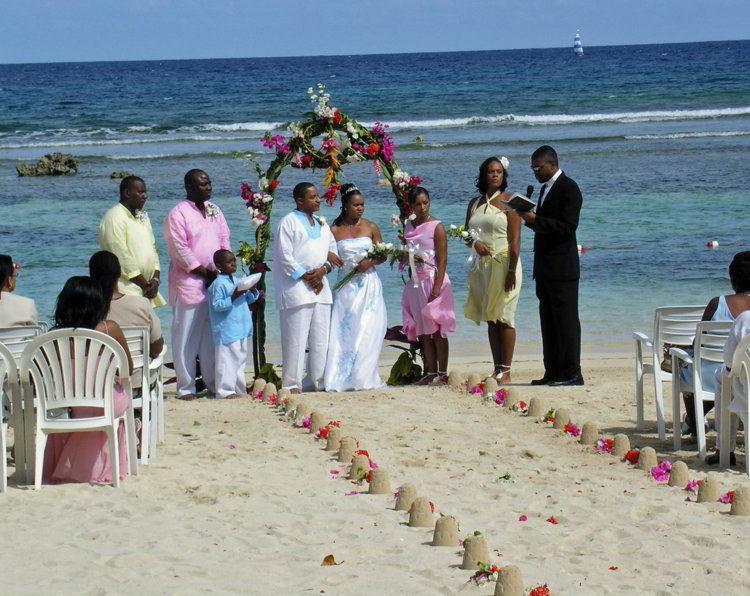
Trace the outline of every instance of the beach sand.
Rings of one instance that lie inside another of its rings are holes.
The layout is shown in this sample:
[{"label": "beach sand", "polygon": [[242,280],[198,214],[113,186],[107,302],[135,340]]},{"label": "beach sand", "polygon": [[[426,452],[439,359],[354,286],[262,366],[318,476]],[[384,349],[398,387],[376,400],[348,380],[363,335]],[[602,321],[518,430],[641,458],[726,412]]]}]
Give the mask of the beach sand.
[{"label": "beach sand", "polygon": [[[395,511],[392,495],[349,494],[368,490],[345,479],[345,470],[306,429],[295,428],[271,406],[250,400],[201,400],[186,402],[167,400],[167,438],[151,464],[117,490],[109,486],[45,486],[38,492],[12,484],[4,500],[4,534],[10,538],[1,558],[5,593],[150,594],[447,594],[492,595],[495,584],[468,584],[472,572],[460,569],[461,547],[431,547],[432,529],[407,527],[408,514]],[[304,401],[340,423],[345,435],[355,436],[377,464],[389,472],[393,489],[409,481],[444,514],[457,517],[462,538],[481,530],[488,543],[493,564],[519,566],[527,588],[547,583],[552,594],[737,594],[750,592],[750,518],[729,516],[729,504],[695,504],[695,495],[654,481],[641,471],[542,423],[452,389],[407,387],[341,394],[305,394]],[[585,387],[535,388],[524,385],[540,372],[535,358],[519,358],[513,369],[520,398],[544,397],[550,407],[568,407],[575,423],[597,422],[604,437],[627,432],[634,446],[653,445],[659,457],[684,458],[695,480],[707,471],[689,448],[677,455],[655,438],[654,403],[647,392],[647,431],[636,433],[634,423],[632,354],[587,357],[583,361]],[[750,484],[739,468],[718,473],[723,491]],[[450,368],[483,373],[488,364],[455,359]],[[331,553],[340,566],[321,566],[322,559]],[[509,472],[513,482],[497,480]]]}]

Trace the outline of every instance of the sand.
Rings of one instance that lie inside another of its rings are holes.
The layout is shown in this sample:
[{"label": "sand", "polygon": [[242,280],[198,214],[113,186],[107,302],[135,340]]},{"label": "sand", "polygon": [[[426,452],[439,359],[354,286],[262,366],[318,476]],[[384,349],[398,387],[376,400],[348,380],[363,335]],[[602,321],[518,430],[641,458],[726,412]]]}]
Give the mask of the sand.
[{"label": "sand", "polygon": [[[367,483],[359,486],[346,479],[347,467],[305,428],[295,428],[270,405],[250,400],[201,400],[186,402],[167,400],[167,440],[138,477],[127,478],[119,491],[109,486],[45,486],[38,493],[13,483],[2,499],[6,546],[1,557],[5,593],[154,594],[450,594],[491,595],[495,586],[468,583],[472,572],[460,569],[461,547],[432,547],[433,528],[408,528],[408,512],[395,511],[393,495],[367,495]],[[552,594],[680,594],[749,593],[750,518],[729,515],[730,504],[685,502],[696,495],[655,481],[645,473],[546,424],[449,388],[407,387],[357,393],[304,395],[306,404],[341,422],[343,434],[356,436],[373,461],[388,471],[392,487],[414,483],[417,495],[433,501],[437,513],[456,516],[462,539],[479,530],[485,536],[494,565],[519,567],[527,588],[547,583]],[[654,446],[658,459],[683,459],[695,480],[707,472],[687,443],[679,454],[670,451],[671,433],[664,442],[657,441],[652,398],[647,393],[646,432],[634,432],[632,355],[584,358],[585,387],[532,388],[524,384],[540,372],[532,358],[515,362],[513,372],[521,400],[539,395],[552,407],[566,407],[574,423],[595,422],[604,436],[626,433],[634,447]],[[739,467],[718,473],[722,492],[750,484],[744,474],[744,450],[738,450]],[[483,373],[488,364],[453,361],[451,368]],[[329,553],[339,565],[320,566]]]}]

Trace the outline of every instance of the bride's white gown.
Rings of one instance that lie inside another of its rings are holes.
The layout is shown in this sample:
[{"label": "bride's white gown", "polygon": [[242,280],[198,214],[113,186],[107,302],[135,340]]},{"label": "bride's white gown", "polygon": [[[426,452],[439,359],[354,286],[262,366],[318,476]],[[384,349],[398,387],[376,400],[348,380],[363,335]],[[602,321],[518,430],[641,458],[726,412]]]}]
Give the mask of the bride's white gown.
[{"label": "bride's white gown", "polygon": [[[379,375],[378,364],[387,326],[387,314],[381,282],[375,268],[374,266],[364,273],[355,275],[347,284],[334,293],[328,351],[324,382],[326,391],[341,391],[379,388],[385,386]],[[338,254],[345,264],[339,271],[337,281],[350,272],[362,258],[360,254],[372,248],[372,239],[365,237],[337,241]]]}]

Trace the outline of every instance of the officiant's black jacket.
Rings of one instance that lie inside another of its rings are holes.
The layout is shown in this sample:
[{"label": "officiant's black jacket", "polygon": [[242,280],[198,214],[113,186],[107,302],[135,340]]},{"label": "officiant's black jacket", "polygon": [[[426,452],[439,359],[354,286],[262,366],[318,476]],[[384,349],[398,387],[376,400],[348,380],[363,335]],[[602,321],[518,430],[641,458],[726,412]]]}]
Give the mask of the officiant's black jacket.
[{"label": "officiant's black jacket", "polygon": [[525,223],[534,230],[534,255],[533,278],[539,281],[570,281],[579,280],[580,274],[579,257],[577,247],[576,231],[582,206],[582,195],[578,186],[574,180],[561,173],[536,213],[537,217],[533,224]]}]

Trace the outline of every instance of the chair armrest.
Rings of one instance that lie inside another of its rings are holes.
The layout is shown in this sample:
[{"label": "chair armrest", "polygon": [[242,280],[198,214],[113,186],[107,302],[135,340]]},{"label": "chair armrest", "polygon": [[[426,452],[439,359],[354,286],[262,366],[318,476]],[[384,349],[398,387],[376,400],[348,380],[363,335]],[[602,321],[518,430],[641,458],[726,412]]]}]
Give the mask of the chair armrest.
[{"label": "chair armrest", "polygon": [[167,347],[165,343],[159,355],[150,361],[148,366],[149,370],[154,370],[160,368],[164,363],[164,359],[166,355],[167,351]]},{"label": "chair armrest", "polygon": [[672,347],[669,351],[670,354],[678,360],[680,360],[688,364],[693,364],[693,358],[685,350],[676,347]]},{"label": "chair armrest", "polygon": [[651,346],[653,345],[652,341],[644,334],[641,332],[636,332],[633,332],[633,339],[637,342],[642,343],[650,347]]}]

